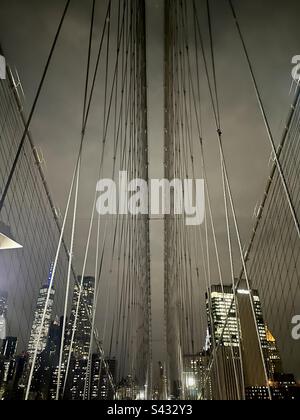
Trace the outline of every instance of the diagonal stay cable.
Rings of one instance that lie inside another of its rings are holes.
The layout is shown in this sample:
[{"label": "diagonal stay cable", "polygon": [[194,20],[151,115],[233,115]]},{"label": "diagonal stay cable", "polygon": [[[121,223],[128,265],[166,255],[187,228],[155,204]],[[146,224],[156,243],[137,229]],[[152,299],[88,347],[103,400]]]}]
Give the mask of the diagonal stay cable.
[{"label": "diagonal stay cable", "polygon": [[267,115],[262,99],[250,57],[248,51],[244,38],[234,6],[232,0],[228,0],[229,4],[237,29],[243,48],[247,62],[251,78],[254,88],[258,102],[261,113],[263,118],[269,140],[279,174],[287,200],[292,216],[299,239],[300,239],[300,226],[298,217],[295,208],[291,194],[278,153],[275,142]]},{"label": "diagonal stay cable", "polygon": [[[84,121],[79,149],[69,193],[67,204],[66,208],[60,237],[58,245],[51,278],[49,284],[49,288],[42,317],[41,324],[37,340],[36,347],[31,368],[28,382],[26,392],[25,400],[28,400],[33,377],[36,360],[37,358],[39,341],[41,340],[42,329],[45,322],[46,314],[49,303],[51,291],[53,287],[59,255],[61,246],[63,241],[63,237],[65,229],[68,214],[70,206],[71,199],[74,187],[76,176],[80,163],[85,137],[86,129],[90,113],[90,107],[94,92],[95,82],[96,76],[94,76],[93,83],[91,88],[89,101],[86,110],[86,114],[84,118]],[[95,72],[98,70],[101,52],[99,52]],[[102,44],[103,36],[100,43],[100,49],[102,49]],[[105,20],[105,27],[106,25],[106,18]]]},{"label": "diagonal stay cable", "polygon": [[56,34],[44,69],[42,77],[38,87],[32,107],[27,121],[24,130],[13,164],[6,184],[0,201],[0,213],[2,212],[5,202],[6,197],[10,187],[13,177],[26,141],[31,123],[36,110],[36,109],[45,80],[54,54],[67,13],[71,2],[71,0],[67,0]]}]

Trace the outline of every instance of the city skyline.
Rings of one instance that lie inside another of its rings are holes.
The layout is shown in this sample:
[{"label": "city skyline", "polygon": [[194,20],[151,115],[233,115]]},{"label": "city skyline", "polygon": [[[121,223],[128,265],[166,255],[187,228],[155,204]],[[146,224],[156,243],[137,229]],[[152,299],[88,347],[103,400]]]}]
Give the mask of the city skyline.
[{"label": "city skyline", "polygon": [[[183,383],[185,399],[190,400],[204,399],[240,399],[240,395],[235,394],[236,389],[225,380],[229,370],[232,383],[239,377],[239,392],[244,392],[247,400],[269,400],[268,391],[264,378],[264,368],[268,375],[268,383],[274,399],[287,399],[287,386],[292,391],[292,399],[300,399],[300,384],[298,385],[292,373],[284,373],[281,356],[275,338],[264,321],[258,290],[253,290],[252,294],[255,304],[259,331],[260,343],[255,337],[256,333],[253,329],[253,321],[250,305],[245,305],[245,300],[250,302],[250,294],[246,289],[240,288],[235,296],[230,286],[211,285],[209,297],[206,293],[208,338],[200,352],[193,355],[184,355],[184,379]],[[83,399],[100,400],[110,400],[114,398],[114,392],[110,382],[112,377],[117,388],[118,399],[127,399],[129,393],[133,399],[139,399],[138,385],[134,382],[123,389],[126,377],[117,382],[116,358],[104,360],[99,354],[92,351],[90,360],[90,328],[86,308],[92,311],[94,277],[85,277],[83,282],[85,291],[80,304],[81,309],[78,314],[77,329],[82,332],[75,334],[69,378],[70,394],[64,395],[63,399],[79,400]],[[34,374],[32,399],[50,399],[55,400],[63,318],[53,314],[51,305],[47,312],[47,323],[43,329],[43,336],[40,340],[38,355],[39,362]],[[10,398],[9,392],[15,391],[15,385],[11,388],[10,384],[18,375],[17,358],[26,356],[26,364],[22,366],[17,383],[18,390],[22,389],[22,377],[27,377],[33,350],[37,343],[36,332],[40,317],[39,313],[46,289],[45,285],[40,291],[37,301],[37,308],[27,349],[19,353],[17,337],[7,337],[3,340],[1,353],[4,361],[0,368],[1,395]],[[66,332],[64,348],[65,356],[62,380],[65,381],[66,362],[70,346],[70,339],[78,298],[78,286],[75,284],[68,328]],[[166,376],[163,365],[161,365],[161,386],[158,382],[153,389],[158,389],[161,399],[165,399],[168,392],[166,386],[171,379]],[[218,374],[213,370],[209,372],[209,361],[216,348],[220,354],[216,362]],[[179,398],[181,390],[176,386],[172,392],[173,397]],[[264,360],[259,360],[258,343],[261,347]],[[8,293],[2,292],[5,297],[5,308],[8,309]],[[217,376],[223,378],[221,390]],[[236,304],[240,308],[237,316]],[[90,365],[89,380],[87,370]],[[179,384],[179,379],[173,382]],[[252,371],[254,364],[256,369]]]},{"label": "city skyline", "polygon": [[[223,0],[217,8],[215,0],[127,0],[81,1],[50,2],[2,0],[0,7],[0,51],[7,63],[6,79],[0,80],[0,232],[12,245],[0,251],[0,338],[3,342],[1,367],[4,384],[1,395],[24,399],[160,399],[298,399],[300,341],[294,333],[295,320],[300,310],[299,268],[300,260],[299,126],[300,110],[299,88],[294,80],[298,54],[297,0],[271,2]],[[154,216],[145,211],[154,197],[144,187],[157,179],[190,183],[191,188],[180,192],[160,190],[170,211]],[[197,193],[197,179],[203,187],[201,199],[206,206],[200,224],[188,227],[190,192]],[[109,208],[118,206],[116,183],[128,200],[127,211],[99,215],[100,182],[109,187],[105,194]],[[120,181],[119,174],[126,172],[128,183]],[[186,217],[176,211],[179,200]],[[13,15],[14,32],[8,27]],[[282,33],[275,30],[280,24]]]}]

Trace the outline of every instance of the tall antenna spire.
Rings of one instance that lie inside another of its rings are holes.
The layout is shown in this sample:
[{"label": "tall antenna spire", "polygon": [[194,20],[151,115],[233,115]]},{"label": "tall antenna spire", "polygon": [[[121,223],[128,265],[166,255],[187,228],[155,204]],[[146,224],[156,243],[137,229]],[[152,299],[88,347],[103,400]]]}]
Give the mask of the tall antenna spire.
[{"label": "tall antenna spire", "polygon": [[52,277],[54,266],[54,262],[52,262],[50,266],[49,274],[47,283],[48,289],[50,286]]}]

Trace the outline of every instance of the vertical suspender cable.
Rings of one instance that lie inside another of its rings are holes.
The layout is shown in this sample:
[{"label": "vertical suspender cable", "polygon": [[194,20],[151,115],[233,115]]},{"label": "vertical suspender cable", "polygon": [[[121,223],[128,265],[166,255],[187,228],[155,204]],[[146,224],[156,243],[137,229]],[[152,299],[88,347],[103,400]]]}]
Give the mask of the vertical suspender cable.
[{"label": "vertical suspender cable", "polygon": [[58,262],[59,255],[61,246],[62,245],[64,232],[70,205],[72,194],[74,186],[77,169],[77,164],[74,172],[69,194],[66,208],[62,227],[59,240],[58,246],[54,263],[51,278],[49,283],[49,287],[41,322],[41,326],[40,326],[38,335],[34,354],[31,367],[26,391],[25,400],[28,400],[29,398],[30,391],[34,372],[36,361],[38,355],[38,351],[39,343],[41,339],[43,327],[45,322],[47,311],[49,304],[51,292],[54,283],[54,279]]},{"label": "vertical suspender cable", "polygon": [[[69,263],[65,297],[64,312],[63,324],[61,341],[59,362],[56,395],[56,400],[59,400],[60,396],[61,371],[62,369],[66,327],[67,319],[67,315],[71,275],[73,256],[73,252],[75,235],[76,221],[77,217],[78,199],[80,177],[81,167],[81,157],[80,155],[79,162],[77,169],[76,180],[75,192],[74,207],[72,227],[71,238],[71,243],[69,257]],[[87,69],[86,76],[86,81],[84,95],[83,113],[82,126],[82,136],[86,135],[85,134],[85,122],[87,102],[88,92],[88,86],[90,70],[91,55],[92,43],[92,37],[94,24],[95,8],[95,0],[93,0],[91,21],[90,30],[88,53]]]},{"label": "vertical suspender cable", "polygon": [[[272,395],[270,387],[269,382],[266,364],[263,351],[262,344],[257,323],[254,303],[248,272],[246,265],[245,257],[243,251],[241,237],[236,215],[236,212],[233,200],[233,198],[229,181],[225,157],[223,148],[222,139],[222,133],[220,125],[218,120],[216,117],[216,124],[218,136],[218,140],[221,158],[222,169],[224,174],[230,202],[238,243],[245,276],[248,290],[250,294],[250,300],[252,312],[254,319],[260,352],[266,381],[266,386],[268,390],[270,400],[272,399]],[[216,104],[215,103],[212,95],[211,99],[214,110],[215,115],[217,115],[216,110],[219,107],[218,100]],[[207,70],[206,73],[209,85],[212,85]],[[217,87],[216,76],[215,71],[213,74],[215,86]],[[208,19],[211,19],[210,13],[208,11]],[[211,42],[212,49],[214,48],[212,40]],[[206,3],[209,9],[209,2]],[[214,55],[212,55],[212,59],[214,59]],[[210,35],[212,38],[212,31]]]},{"label": "vertical suspender cable", "polygon": [[[81,280],[78,285],[79,291],[78,301],[77,302],[74,323],[72,330],[70,348],[68,353],[66,369],[64,384],[63,389],[63,396],[65,393],[67,381],[70,365],[72,350],[73,345],[75,337],[75,333],[79,309],[83,286],[84,275],[86,267],[91,238],[93,221],[95,209],[96,201],[96,194],[95,196],[92,211],[88,236],[85,253],[83,268],[82,273]],[[98,72],[103,43],[108,20],[111,6],[111,0],[110,0],[108,6],[101,38],[98,51],[98,55],[96,63],[92,82],[90,92],[89,100],[87,102],[87,92],[85,96],[84,113],[84,127],[83,132],[85,133],[86,128],[95,86],[96,79]],[[92,328],[92,333],[96,336],[97,341],[97,332],[94,327],[93,318],[88,312],[88,316],[90,319]],[[87,73],[86,93],[88,89],[88,79],[89,69]],[[91,53],[91,39],[90,41],[89,56]],[[89,59],[88,69],[90,64],[90,57]],[[91,38],[92,36],[92,27],[91,29]],[[102,354],[102,349],[99,349],[101,352]],[[108,378],[111,380],[111,377]]]},{"label": "vertical suspender cable", "polygon": [[[229,180],[226,162],[223,147],[221,125],[220,127],[220,122],[216,121],[219,148],[220,152],[222,169],[223,173],[225,179],[228,192],[233,219],[237,237],[240,255],[244,271],[247,287],[249,292],[251,308],[256,330],[257,338],[259,346],[261,358],[263,366],[266,383],[270,400],[272,400],[272,396],[267,370],[266,361],[264,355],[263,349],[256,317],[254,302],[248,271],[244,254],[242,244],[241,236],[237,220],[236,211],[233,199],[233,197]],[[214,71],[213,76],[215,85],[217,89],[216,73]],[[208,13],[208,19],[211,19],[210,13]],[[213,41],[211,41],[212,48],[214,48]],[[215,107],[219,107],[218,100]],[[208,9],[209,7],[209,0],[207,1]],[[212,59],[214,59],[214,55],[212,55]],[[212,38],[212,31],[210,35]]]},{"label": "vertical suspender cable", "polygon": [[[207,7],[209,26],[211,53],[211,58],[213,65],[214,87],[216,91],[215,94],[215,99],[208,73],[208,65],[204,49],[204,45],[197,14],[195,1],[193,5],[195,20],[194,19],[196,47],[197,49],[197,34],[196,27],[197,25],[199,34],[202,52],[208,83],[213,109],[217,127],[220,127],[220,114],[218,97],[217,86],[215,62],[215,57],[213,47],[213,41],[211,19],[209,3],[207,3]],[[237,369],[236,367],[235,358],[232,346],[231,347],[231,353],[234,370],[237,395],[240,400],[241,395]],[[212,221],[212,229],[213,233],[218,265],[221,284],[221,287],[223,291],[223,299],[225,298],[223,281],[220,269],[220,262],[218,249],[216,239],[214,226]],[[219,388],[220,390],[220,383],[217,353],[218,349],[221,344],[222,337],[220,337],[219,342],[214,344],[214,349],[213,356],[216,360],[216,364]],[[205,179],[206,175],[202,135],[201,131],[199,131],[200,146],[202,158],[202,162]],[[210,216],[213,221],[210,201],[209,192],[207,192],[210,212]],[[233,268],[232,255],[231,249],[229,249],[231,267]],[[226,200],[225,189],[225,185],[223,181],[223,191],[225,199]],[[229,225],[227,222],[227,233],[230,237],[229,229]],[[198,131],[199,129],[199,118],[197,117]],[[195,93],[194,95],[194,104],[196,109]],[[199,81],[198,83],[198,94],[200,90]],[[211,338],[215,341],[213,333]],[[233,278],[233,289],[234,287],[234,276]],[[226,201],[224,202],[227,211]],[[207,189],[208,188],[207,179],[206,180]],[[241,346],[239,340],[239,348]],[[197,72],[198,76],[199,72]],[[209,290],[208,295],[209,297]]]}]

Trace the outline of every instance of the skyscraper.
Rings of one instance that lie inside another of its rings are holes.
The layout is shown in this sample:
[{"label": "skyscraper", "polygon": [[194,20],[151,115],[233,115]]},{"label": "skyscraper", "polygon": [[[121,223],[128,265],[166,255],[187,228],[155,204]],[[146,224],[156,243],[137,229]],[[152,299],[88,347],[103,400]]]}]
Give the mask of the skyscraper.
[{"label": "skyscraper", "polygon": [[[266,324],[265,325],[260,298],[258,293],[255,289],[251,291],[252,297],[246,287],[245,287],[239,289],[237,293],[237,300],[239,312],[239,320],[241,331],[241,337],[243,369],[245,387],[268,387],[267,356]],[[254,306],[255,319],[253,315],[253,308]],[[254,365],[256,369],[252,369]]]},{"label": "skyscraper", "polygon": [[58,365],[59,359],[60,348],[62,335],[62,330],[63,318],[62,316],[60,320],[57,316],[56,318],[51,324],[49,331],[49,335],[47,345],[45,351],[46,355],[49,360],[49,364],[53,367]]},{"label": "skyscraper", "polygon": [[6,319],[7,314],[8,304],[8,293],[0,290],[0,316],[4,316]]},{"label": "skyscraper", "polygon": [[8,390],[9,386],[12,382],[14,377],[16,362],[15,357],[17,345],[17,338],[13,337],[7,337],[3,342],[0,359],[0,399],[4,398]]},{"label": "skyscraper", "polygon": [[267,334],[266,334],[268,350],[267,361],[268,359],[268,369],[271,381],[272,380],[274,380],[274,376],[283,372],[283,369],[282,362],[279,350],[277,344],[276,340],[273,336],[269,329],[267,329]]},{"label": "skyscraper", "polygon": [[[267,394],[267,381],[265,368],[267,351],[267,347],[266,330],[259,295],[257,291],[253,290],[250,292],[241,284],[235,296],[231,287],[227,286],[221,287],[220,285],[212,286],[210,294],[206,296],[207,300],[208,320],[211,350],[215,347],[217,351],[216,359],[213,368],[212,377],[213,393],[220,399],[225,399],[232,400],[241,398],[244,392],[242,388],[244,382],[246,388],[254,387],[262,389],[263,395]],[[255,318],[253,315],[253,308],[254,306]],[[261,348],[264,351],[262,356]],[[259,340],[257,332],[259,332]]]},{"label": "skyscraper", "polygon": [[60,320],[57,316],[55,320],[50,325],[46,348],[40,354],[37,359],[35,367],[34,377],[33,384],[33,388],[40,393],[40,397],[43,399],[52,399],[52,395],[56,396],[57,372],[57,368],[59,361],[59,354],[61,341],[62,331],[62,322],[63,318]]},{"label": "skyscraper", "polygon": [[199,366],[198,364],[199,372],[199,383],[200,395],[200,399],[205,400],[212,400],[212,387],[211,378],[209,374],[209,365],[210,357],[209,353],[205,350],[204,350],[200,353],[199,358]]},{"label": "skyscraper", "polygon": [[114,391],[111,385],[111,381],[109,375],[110,374],[113,379],[114,383],[116,382],[116,360],[114,359],[106,360],[105,363],[102,359],[98,354],[94,354],[92,359],[91,378],[91,383],[90,390],[91,400],[112,400],[114,396]]},{"label": "skyscraper", "polygon": [[0,315],[0,340],[4,340],[6,336],[6,318],[2,315]]},{"label": "skyscraper", "polygon": [[[87,359],[89,354],[91,335],[91,321],[94,301],[95,283],[95,279],[92,277],[84,277],[83,284],[76,325],[76,331],[73,346],[73,354],[76,359]],[[69,345],[75,320],[78,303],[80,289],[78,284],[82,283],[80,276],[77,283],[74,288],[72,307],[69,326],[69,330],[67,336],[66,344]]]},{"label": "skyscraper", "polygon": [[8,293],[3,291],[0,291],[0,340],[4,340],[6,337],[6,321],[8,305]]},{"label": "skyscraper", "polygon": [[35,351],[40,332],[41,331],[40,339],[38,345],[38,354],[45,350],[47,344],[49,332],[49,328],[51,323],[52,310],[54,301],[55,291],[53,288],[50,292],[50,297],[48,305],[46,310],[46,314],[42,330],[41,329],[41,324],[49,290],[49,283],[40,289],[35,312],[29,341],[28,348],[29,360],[32,361]]},{"label": "skyscraper", "polygon": [[209,353],[204,350],[201,353],[193,355],[185,355],[183,359],[184,365],[184,376],[183,380],[185,392],[185,398],[188,400],[211,400],[211,379],[209,373]]},{"label": "skyscraper", "polygon": [[16,353],[17,346],[18,340],[16,337],[6,337],[3,342],[1,354],[4,358],[8,359],[14,357]]},{"label": "skyscraper", "polygon": [[66,397],[67,399],[80,400],[84,398],[84,393],[86,389],[86,379],[91,337],[91,321],[93,309],[95,288],[95,279],[92,277],[83,277],[81,297],[79,301],[81,277],[79,277],[78,282],[74,287],[72,306],[68,331],[66,333],[66,352],[68,353],[70,346],[73,331],[75,322],[76,320],[76,326],[73,345],[72,346],[72,355],[70,368],[68,374],[68,381],[70,392]]},{"label": "skyscraper", "polygon": [[[223,346],[228,347],[230,346],[235,347],[239,347],[239,335],[236,308],[232,287],[226,286],[223,288],[219,285],[215,285],[211,287],[210,296],[206,296],[207,301],[208,321],[210,336],[211,338],[213,334],[213,340],[216,344],[221,342]],[[211,318],[209,314],[211,310]]]},{"label": "skyscraper", "polygon": [[200,377],[199,360],[198,355],[184,355],[183,360],[184,371],[183,372],[183,381],[185,400],[197,400],[199,396],[200,392]]}]

